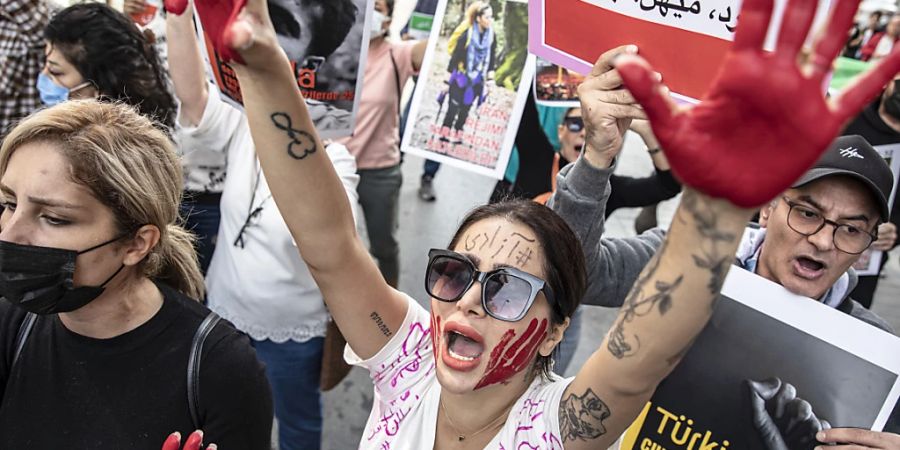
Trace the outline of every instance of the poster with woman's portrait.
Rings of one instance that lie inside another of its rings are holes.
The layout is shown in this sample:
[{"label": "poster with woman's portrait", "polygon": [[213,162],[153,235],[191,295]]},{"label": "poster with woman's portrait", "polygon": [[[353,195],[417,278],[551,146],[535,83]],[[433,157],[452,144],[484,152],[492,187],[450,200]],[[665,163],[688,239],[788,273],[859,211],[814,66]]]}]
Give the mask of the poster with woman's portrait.
[{"label": "poster with woman's portrait", "polygon": [[[374,8],[374,0],[268,0],[269,13],[280,44],[289,58],[299,87],[305,99],[312,119],[320,136],[328,139],[348,136],[352,133],[361,90],[368,47],[367,19]],[[242,98],[237,78],[231,66],[218,55],[210,39],[195,20],[211,80],[215,83],[224,99],[238,108],[242,108]]]},{"label": "poster with woman's portrait", "polygon": [[503,176],[514,141],[521,113],[533,79],[534,63],[527,51],[528,31],[528,4],[523,0],[441,0],[438,4],[428,48],[415,92],[402,147],[404,151],[499,179]]}]

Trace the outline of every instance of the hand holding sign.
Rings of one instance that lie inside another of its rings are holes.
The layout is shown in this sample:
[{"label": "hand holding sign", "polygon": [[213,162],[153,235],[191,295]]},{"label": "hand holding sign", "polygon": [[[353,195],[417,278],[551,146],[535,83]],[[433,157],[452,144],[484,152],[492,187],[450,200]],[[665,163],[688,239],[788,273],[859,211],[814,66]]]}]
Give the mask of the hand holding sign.
[{"label": "hand holding sign", "polygon": [[643,106],[677,176],[686,184],[713,197],[725,198],[740,207],[754,207],[765,203],[787,188],[815,162],[843,125],[863,107],[900,68],[900,47],[873,69],[831,101],[825,100],[822,90],[824,77],[842,48],[859,0],[838,0],[826,31],[815,45],[814,55],[809,64],[799,67],[797,56],[811,25],[817,5],[817,0],[790,0],[781,28],[776,51],[768,54],[762,47],[772,14],[773,0],[746,0],[744,4],[734,42],[712,86],[700,104],[692,108],[680,108],[669,98],[647,63],[636,55],[622,55],[615,64],[625,84]]},{"label": "hand holding sign", "polygon": [[622,79],[618,70],[613,67],[613,60],[621,55],[637,53],[637,47],[632,44],[612,49],[601,55],[590,73],[578,88],[578,94],[586,127],[585,158],[595,167],[607,167],[622,148],[624,134],[628,129],[633,119],[646,119],[645,112],[628,91],[622,87]]},{"label": "hand holding sign", "polygon": [[[854,428],[835,428],[818,433],[818,440],[822,442],[838,443],[837,446],[828,446],[828,450],[854,450],[858,449],[879,450],[900,450],[900,435]],[[824,446],[816,448],[824,450]]]},{"label": "hand holding sign", "polygon": [[[235,50],[231,40],[232,27],[247,0],[197,0],[195,5],[198,15],[203,27],[213,42],[215,49],[225,61],[233,60],[239,62],[243,62],[240,56]],[[165,0],[165,8],[167,12],[180,15],[184,12],[188,4],[188,0]]]},{"label": "hand holding sign", "polygon": [[[202,431],[198,430],[191,434],[185,443],[183,449],[181,449],[181,434],[177,432],[173,433],[167,438],[162,447],[162,450],[200,450],[202,445],[203,435]],[[205,450],[216,450],[217,446],[214,444],[210,444]]]}]

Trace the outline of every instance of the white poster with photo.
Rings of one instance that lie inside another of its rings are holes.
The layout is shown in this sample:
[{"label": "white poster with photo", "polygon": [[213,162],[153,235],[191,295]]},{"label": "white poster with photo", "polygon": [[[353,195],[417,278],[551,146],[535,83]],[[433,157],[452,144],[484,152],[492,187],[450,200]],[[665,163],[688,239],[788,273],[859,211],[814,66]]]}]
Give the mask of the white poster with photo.
[{"label": "white poster with photo", "polygon": [[[351,135],[354,128],[363,82],[369,39],[369,19],[374,9],[374,0],[268,0],[269,11],[279,42],[291,61],[291,66],[319,136],[325,139],[332,139]],[[232,67],[217,54],[210,38],[203,32],[199,21],[195,19],[204,57],[208,65],[208,73],[218,88],[224,100],[238,108],[243,109],[240,87]]]},{"label": "white poster with photo", "polygon": [[[888,205],[892,206],[895,198],[900,180],[900,144],[890,144],[886,145],[874,146],[875,150],[884,158],[891,168],[894,178],[894,182]],[[853,266],[859,276],[874,276],[878,275],[884,252],[870,248],[861,254],[859,259]]]},{"label": "white poster with photo", "polygon": [[402,151],[498,179],[502,178],[507,166],[523,109],[533,81],[534,59],[527,51],[528,29],[528,4],[523,0],[497,0],[487,1],[441,0],[438,4],[422,68],[411,102],[409,119],[402,142]]},{"label": "white poster with photo", "polygon": [[[818,301],[792,294],[781,286],[740,268],[732,266],[711,319],[680,363],[660,385],[638,418],[623,436],[621,449],[689,449],[770,450],[776,448],[806,449],[815,447],[815,428],[825,421],[832,427],[852,427],[896,431],[898,416],[897,401],[900,396],[900,338]],[[779,437],[783,441],[780,448],[775,444]],[[809,409],[797,408],[802,401]]]}]

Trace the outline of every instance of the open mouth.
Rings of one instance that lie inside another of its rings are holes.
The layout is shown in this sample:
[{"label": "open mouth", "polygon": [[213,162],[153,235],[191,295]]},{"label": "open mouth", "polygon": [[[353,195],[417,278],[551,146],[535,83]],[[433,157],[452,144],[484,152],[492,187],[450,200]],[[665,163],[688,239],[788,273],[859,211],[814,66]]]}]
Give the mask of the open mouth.
[{"label": "open mouth", "polygon": [[794,264],[795,272],[801,277],[809,279],[817,278],[823,274],[827,266],[824,262],[807,256],[801,256],[796,258]]},{"label": "open mouth", "polygon": [[584,144],[579,144],[574,146],[575,150],[580,153],[583,150]]},{"label": "open mouth", "polygon": [[483,352],[484,348],[482,344],[458,332],[450,332],[448,335],[448,351],[451,356],[462,361],[473,361],[479,357]]},{"label": "open mouth", "polygon": [[480,358],[484,351],[483,339],[475,330],[457,323],[448,322],[444,329],[445,334],[443,340],[446,344],[442,359],[447,366],[454,370],[465,371],[471,370],[478,366]]}]

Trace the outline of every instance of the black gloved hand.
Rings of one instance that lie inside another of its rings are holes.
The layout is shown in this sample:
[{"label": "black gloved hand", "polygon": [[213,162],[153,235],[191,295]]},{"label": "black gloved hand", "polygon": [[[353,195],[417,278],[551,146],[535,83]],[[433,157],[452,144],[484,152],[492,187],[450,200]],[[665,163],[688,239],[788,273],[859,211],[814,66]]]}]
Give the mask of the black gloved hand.
[{"label": "black gloved hand", "polygon": [[817,418],[808,402],[798,397],[795,387],[776,378],[771,378],[763,381],[745,380],[750,400],[754,427],[757,431],[761,441],[767,450],[812,450],[817,446],[816,433],[831,426],[828,422]]}]

